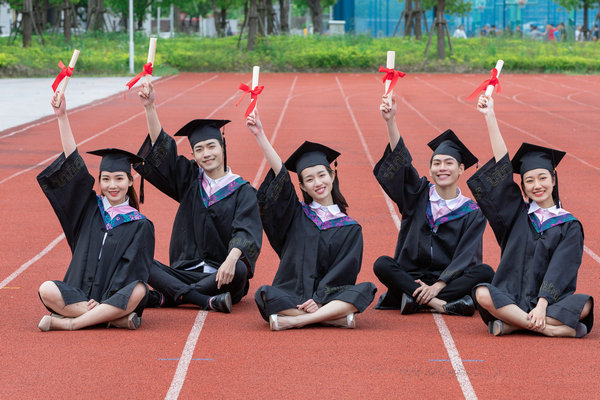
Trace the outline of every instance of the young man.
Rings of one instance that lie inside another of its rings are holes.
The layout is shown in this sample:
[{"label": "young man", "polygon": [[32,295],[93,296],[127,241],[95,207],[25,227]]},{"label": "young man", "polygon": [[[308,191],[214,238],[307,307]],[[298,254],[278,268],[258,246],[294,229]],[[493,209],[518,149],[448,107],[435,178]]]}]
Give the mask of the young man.
[{"label": "young man", "polygon": [[152,84],[144,83],[139,95],[146,112],[149,134],[138,153],[146,156],[146,162],[135,167],[141,176],[167,195],[180,203],[173,227],[169,251],[170,268],[155,260],[150,272],[149,284],[156,290],[150,293],[149,306],[176,306],[182,304],[194,304],[204,309],[230,313],[232,303],[238,303],[247,292],[262,242],[262,227],[257,204],[256,191],[250,184],[237,175],[233,174],[226,164],[226,144],[220,128],[230,121],[224,120],[193,120],[179,130],[175,136],[188,136],[192,150],[193,161],[177,154],[176,141],[162,130],[154,104],[154,89]]},{"label": "young man", "polygon": [[490,282],[494,273],[491,267],[482,263],[482,236],[487,222],[476,203],[462,195],[457,185],[460,174],[478,161],[451,130],[447,130],[428,144],[434,151],[430,164],[430,174],[433,184],[424,177],[420,177],[411,162],[412,158],[401,137],[395,122],[396,104],[395,99],[391,107],[384,101],[380,107],[383,118],[386,122],[390,145],[386,149],[384,155],[375,167],[374,174],[385,191],[397,205],[402,216],[402,222],[394,257],[382,256],[374,263],[374,273],[390,290],[381,296],[376,308],[383,309],[400,309],[403,314],[410,314],[429,307],[440,313],[469,316],[473,315],[475,308],[470,294],[473,287],[479,283]]}]

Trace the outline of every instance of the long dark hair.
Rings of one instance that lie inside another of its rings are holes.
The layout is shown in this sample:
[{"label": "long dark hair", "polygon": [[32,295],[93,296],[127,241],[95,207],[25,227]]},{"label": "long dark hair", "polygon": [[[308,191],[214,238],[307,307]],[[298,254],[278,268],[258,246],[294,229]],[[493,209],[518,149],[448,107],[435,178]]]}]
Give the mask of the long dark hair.
[{"label": "long dark hair", "polygon": [[[347,208],[349,207],[346,200],[342,194],[340,190],[337,170],[334,178],[331,193],[333,202],[340,208],[341,212],[347,214]],[[308,204],[312,203],[313,200],[307,192],[301,189],[304,203]],[[330,176],[333,175],[333,170],[329,166],[325,166],[326,169]],[[301,184],[303,183],[302,177],[301,173],[297,175]]]},{"label": "long dark hair", "polygon": [[[127,195],[129,199],[129,205],[134,208],[140,211],[140,208],[138,196],[133,184],[129,186],[127,191]],[[125,172],[130,182],[134,183],[134,179],[131,173],[130,173]],[[99,179],[99,183],[101,179],[101,173],[100,171],[98,181]]]}]

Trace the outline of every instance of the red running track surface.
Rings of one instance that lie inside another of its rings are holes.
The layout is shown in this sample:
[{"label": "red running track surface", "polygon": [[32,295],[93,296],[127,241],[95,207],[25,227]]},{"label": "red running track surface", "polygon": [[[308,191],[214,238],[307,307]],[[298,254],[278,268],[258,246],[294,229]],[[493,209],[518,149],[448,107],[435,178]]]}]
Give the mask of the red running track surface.
[{"label": "red running track surface", "polygon": [[[552,339],[523,333],[499,338],[490,336],[479,317],[465,318],[423,314],[402,317],[399,312],[370,310],[357,317],[357,330],[318,327],[271,333],[255,307],[252,295],[257,287],[271,282],[279,260],[265,239],[249,294],[229,316],[190,308],[146,310],[143,327],[137,331],[97,328],[74,332],[38,332],[37,323],[46,312],[35,294],[41,281],[62,278],[71,257],[57,220],[34,177],[62,151],[56,121],[51,117],[0,133],[0,216],[3,226],[0,243],[0,307],[1,313],[0,398],[130,398],[419,398],[596,398],[599,391],[600,350],[597,329],[584,339]],[[390,206],[370,171],[386,146],[387,136],[378,108],[383,89],[379,74],[262,74],[260,83],[266,85],[258,105],[264,127],[281,156],[285,158],[304,140],[321,141],[342,152],[338,168],[342,190],[350,205],[349,214],[362,224],[365,244],[361,281],[369,280],[377,284],[380,296],[384,289],[371,270],[377,256],[393,254],[398,226],[397,208]],[[586,247],[577,290],[597,297],[600,280],[600,237],[596,231],[600,217],[594,210],[600,192],[596,185],[600,176],[598,76],[514,75],[507,73],[502,76],[502,93],[495,94],[497,118],[511,154],[524,140],[568,151],[560,167],[561,197],[566,208],[583,221]],[[485,77],[481,75],[432,75],[412,74],[400,80],[395,93],[399,96],[398,124],[420,172],[426,175],[430,152],[425,144],[445,128],[452,128],[484,164],[492,155],[483,118],[465,98]],[[190,119],[211,117],[233,119],[227,129],[228,161],[234,171],[257,186],[266,173],[262,155],[243,121],[245,105],[235,108],[239,82],[249,82],[250,74],[185,74],[156,81],[158,112],[165,131],[173,133]],[[69,117],[81,152],[112,145],[136,152],[146,134],[145,116],[135,95],[118,95],[94,103]],[[147,184],[146,202],[141,210],[156,224],[156,258],[166,263],[171,227],[177,204]],[[484,260],[495,268],[499,258],[498,247],[488,227],[484,239]],[[83,154],[90,170],[97,171],[99,159]],[[461,190],[470,195],[465,183],[472,170],[462,177]],[[180,152],[189,154],[188,142],[182,142]]]}]

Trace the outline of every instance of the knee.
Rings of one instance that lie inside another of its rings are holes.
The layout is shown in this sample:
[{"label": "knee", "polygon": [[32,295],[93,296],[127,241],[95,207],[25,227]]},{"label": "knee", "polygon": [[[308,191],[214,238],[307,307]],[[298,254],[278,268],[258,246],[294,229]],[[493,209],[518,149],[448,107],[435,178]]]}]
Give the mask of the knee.
[{"label": "knee", "polygon": [[39,286],[38,292],[40,297],[44,303],[49,302],[55,302],[60,296],[60,292],[56,284],[52,281],[45,281]]},{"label": "knee", "polygon": [[495,273],[495,272],[492,267],[486,264],[482,264],[481,266],[482,282],[489,283],[493,280]]},{"label": "knee", "polygon": [[387,275],[391,267],[391,262],[396,262],[388,256],[380,256],[375,262],[373,266],[373,270],[376,276],[381,280],[382,277]]},{"label": "knee", "polygon": [[236,263],[234,279],[241,279],[245,280],[247,278],[248,274],[248,269],[246,265],[243,261],[239,261]]},{"label": "knee", "polygon": [[489,290],[486,286],[480,286],[476,288],[475,292],[475,296],[478,304],[482,307],[486,309],[494,308],[493,307],[493,303]]}]

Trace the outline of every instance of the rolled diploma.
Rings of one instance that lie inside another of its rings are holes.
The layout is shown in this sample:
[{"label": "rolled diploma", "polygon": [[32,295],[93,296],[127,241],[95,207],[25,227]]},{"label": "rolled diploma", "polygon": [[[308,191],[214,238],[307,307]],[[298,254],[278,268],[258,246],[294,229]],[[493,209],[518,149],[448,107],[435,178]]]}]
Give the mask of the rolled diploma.
[{"label": "rolled diploma", "polygon": [[[154,66],[155,54],[156,50],[157,38],[152,37],[154,38],[150,38],[150,40],[148,52],[147,63],[151,63],[154,69]],[[146,81],[148,83],[150,83],[150,77],[149,75],[145,75]]]},{"label": "rolled diploma", "polygon": [[[259,82],[259,77],[260,67],[258,66],[254,66],[253,69],[252,82],[251,86],[251,90],[253,90],[258,86]],[[251,99],[251,102],[256,100]],[[254,114],[254,111],[251,113]]]},{"label": "rolled diploma", "polygon": [[[497,71],[497,77],[499,77],[503,66],[503,60],[498,60],[495,68]],[[489,96],[488,97],[492,95],[494,89],[494,85],[488,85],[485,91],[485,96]]]},{"label": "rolled diploma", "polygon": [[[395,51],[388,51],[387,54],[386,68],[391,69],[395,68]],[[391,80],[387,79],[385,83],[384,96],[388,90],[391,83]],[[393,91],[388,94],[386,100],[386,102],[391,106],[392,102],[391,100],[393,93]]]},{"label": "rolled diploma", "polygon": [[[72,56],[68,67],[74,69],[75,66],[80,52],[79,50],[75,49]],[[65,93],[69,80],[70,76],[65,76],[59,87],[57,91],[61,92],[63,94]],[[57,107],[60,106],[61,101],[61,97],[59,94],[57,102]]]}]

